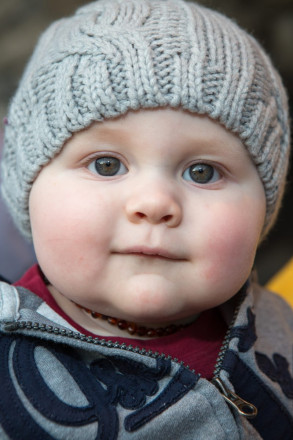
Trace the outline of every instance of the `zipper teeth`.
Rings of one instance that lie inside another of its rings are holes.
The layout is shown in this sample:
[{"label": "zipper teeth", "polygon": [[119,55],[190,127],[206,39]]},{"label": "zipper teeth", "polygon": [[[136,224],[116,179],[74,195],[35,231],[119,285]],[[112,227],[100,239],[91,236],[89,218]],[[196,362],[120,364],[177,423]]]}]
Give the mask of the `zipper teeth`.
[{"label": "zipper teeth", "polygon": [[4,327],[6,331],[25,330],[23,329],[41,331],[45,333],[49,333],[62,336],[67,337],[71,339],[76,339],[88,343],[101,346],[105,346],[109,348],[114,348],[139,354],[152,358],[156,358],[167,359],[172,361],[184,367],[194,373],[195,373],[195,370],[191,368],[183,362],[169,355],[165,355],[164,353],[154,352],[152,350],[148,350],[123,343],[121,345],[118,341],[114,342],[110,340],[101,339],[97,337],[87,336],[81,333],[72,331],[73,330],[60,329],[59,327],[55,327],[51,325],[43,324],[39,324],[38,322],[26,321],[21,321],[19,322],[12,322],[6,323]]},{"label": "zipper teeth", "polygon": [[231,332],[236,320],[241,306],[243,302],[246,295],[248,284],[247,282],[244,286],[242,291],[237,305],[235,308],[231,322],[229,326],[219,353],[215,366],[213,375],[213,379],[218,378],[226,351],[227,351],[231,338]]}]

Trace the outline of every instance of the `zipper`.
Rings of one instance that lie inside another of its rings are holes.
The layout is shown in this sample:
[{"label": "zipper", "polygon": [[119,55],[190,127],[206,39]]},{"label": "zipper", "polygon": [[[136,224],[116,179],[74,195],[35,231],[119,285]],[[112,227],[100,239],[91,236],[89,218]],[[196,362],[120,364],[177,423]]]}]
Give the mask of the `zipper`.
[{"label": "zipper", "polygon": [[249,281],[247,281],[239,293],[239,297],[238,302],[235,308],[234,313],[226,334],[221,348],[217,359],[214,371],[213,379],[211,381],[214,386],[219,390],[223,397],[229,405],[236,409],[239,414],[249,419],[256,417],[258,412],[257,408],[251,403],[246,401],[230,390],[228,388],[220,378],[220,373],[222,366],[225,354],[228,349],[231,339],[231,332],[236,320],[241,306],[246,294],[249,285]]},{"label": "zipper", "polygon": [[219,376],[223,361],[231,340],[231,332],[233,327],[234,327],[240,308],[245,297],[246,296],[247,284],[245,284],[239,294],[238,302],[234,310],[233,316],[227,331],[217,358],[215,366],[213,375],[213,379],[219,379]]},{"label": "zipper", "polygon": [[[88,343],[96,345],[103,346],[110,348],[115,348],[135,353],[154,358],[170,359],[178,364],[183,365],[190,370],[190,367],[184,365],[184,362],[179,362],[178,359],[167,356],[165,354],[157,352],[153,352],[152,350],[141,349],[137,347],[123,343],[114,342],[110,340],[101,339],[98,337],[87,336],[81,333],[70,330],[63,329],[50,325],[45,324],[41,324],[37,322],[27,321],[15,321],[11,322],[6,322],[4,325],[4,330],[10,332],[20,330],[29,330],[40,331],[44,333],[48,333],[82,341]],[[191,370],[193,372],[195,371]]]},{"label": "zipper", "polygon": [[[181,362],[176,358],[172,358],[169,354],[167,357],[164,353],[154,352],[151,350],[142,349],[123,343],[114,342],[110,340],[101,339],[97,337],[87,336],[81,333],[59,328],[54,326],[30,321],[16,321],[4,323],[4,331],[31,330],[40,331],[46,333],[58,335],[96,345],[119,349],[143,355],[152,358],[168,359],[184,367],[194,373],[196,372],[182,361]],[[239,414],[247,418],[254,418],[257,414],[257,408],[252,404],[246,401],[230,390],[226,386],[219,376],[224,357],[229,345],[231,338],[231,332],[237,317],[241,305],[246,293],[246,289],[243,289],[243,292],[235,309],[232,320],[225,337],[217,359],[213,376],[211,382],[218,390],[229,405],[236,409]]]}]

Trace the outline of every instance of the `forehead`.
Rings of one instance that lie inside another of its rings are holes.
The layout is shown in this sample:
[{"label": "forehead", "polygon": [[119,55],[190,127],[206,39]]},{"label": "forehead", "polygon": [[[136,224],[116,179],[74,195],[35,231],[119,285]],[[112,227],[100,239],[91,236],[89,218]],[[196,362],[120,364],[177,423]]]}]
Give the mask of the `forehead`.
[{"label": "forehead", "polygon": [[121,146],[144,152],[153,148],[160,147],[167,153],[180,152],[183,147],[189,150],[195,149],[200,153],[217,153],[249,157],[247,150],[237,135],[229,131],[218,122],[205,115],[194,114],[180,109],[161,108],[157,109],[144,109],[129,112],[123,116],[94,123],[89,127],[73,135],[65,144],[62,151],[63,155],[78,151],[98,148],[101,144],[111,147],[119,148]]}]

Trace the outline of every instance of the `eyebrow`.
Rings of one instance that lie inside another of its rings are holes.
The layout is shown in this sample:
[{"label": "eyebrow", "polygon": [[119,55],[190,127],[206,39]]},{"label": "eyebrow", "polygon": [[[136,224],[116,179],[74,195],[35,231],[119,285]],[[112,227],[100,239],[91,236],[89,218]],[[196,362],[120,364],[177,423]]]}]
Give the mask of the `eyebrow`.
[{"label": "eyebrow", "polygon": [[96,136],[101,139],[104,140],[110,139],[113,135],[118,136],[119,136],[119,140],[120,139],[126,138],[126,136],[129,136],[129,132],[126,130],[121,126],[117,126],[117,124],[116,123],[109,127],[107,125],[107,127],[100,125],[101,126],[96,126],[97,131],[95,135],[95,131],[93,132],[93,136]]}]

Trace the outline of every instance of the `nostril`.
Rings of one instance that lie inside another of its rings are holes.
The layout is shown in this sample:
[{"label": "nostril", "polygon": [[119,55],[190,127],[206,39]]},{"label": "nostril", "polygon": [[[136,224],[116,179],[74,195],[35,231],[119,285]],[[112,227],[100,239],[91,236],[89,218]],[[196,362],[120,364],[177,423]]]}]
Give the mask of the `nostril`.
[{"label": "nostril", "polygon": [[145,218],[147,216],[141,212],[136,212],[136,216],[140,218],[141,219]]},{"label": "nostril", "polygon": [[168,222],[172,219],[172,215],[166,215],[162,217],[162,219],[164,222]]}]

